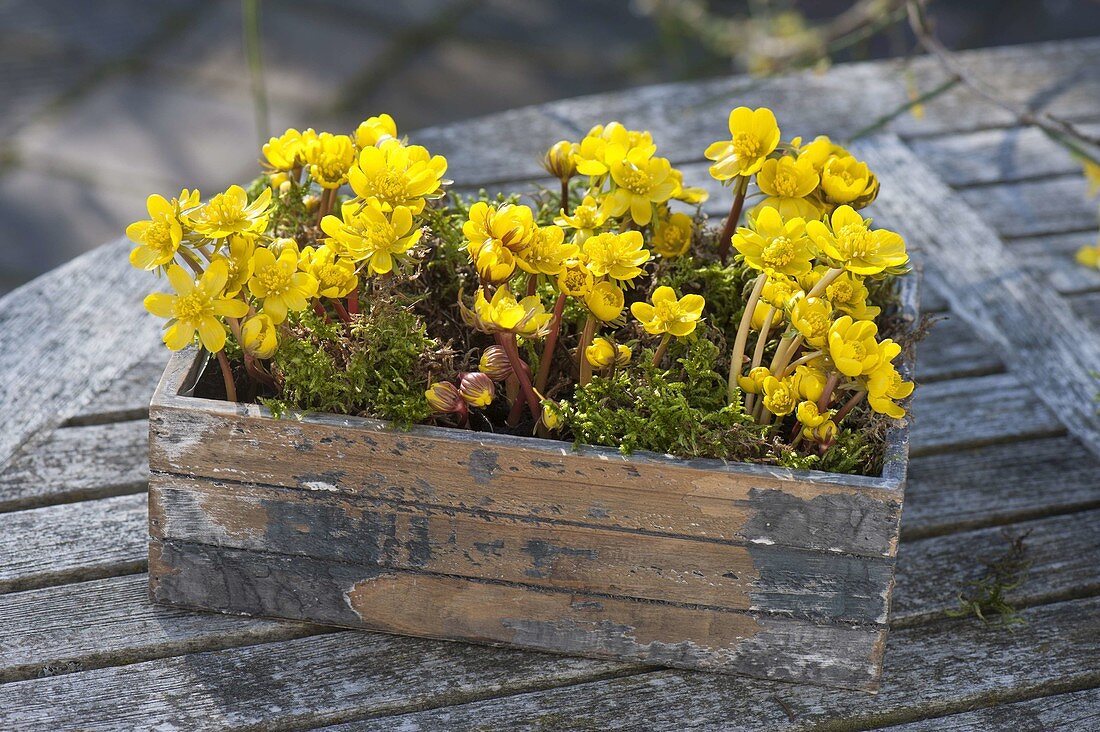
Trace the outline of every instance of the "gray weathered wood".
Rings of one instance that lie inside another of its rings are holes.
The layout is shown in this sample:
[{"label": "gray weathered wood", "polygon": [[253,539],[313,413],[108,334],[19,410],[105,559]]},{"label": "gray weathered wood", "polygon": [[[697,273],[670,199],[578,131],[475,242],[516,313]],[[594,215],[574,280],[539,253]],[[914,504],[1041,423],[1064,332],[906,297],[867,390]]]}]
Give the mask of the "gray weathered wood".
[{"label": "gray weathered wood", "polygon": [[[1075,313],[1085,322],[1090,324],[1093,328],[1100,329],[1100,292],[1092,292],[1090,293],[1083,293],[1075,297],[1071,301],[1071,305]],[[1098,380],[1098,387],[1100,387],[1100,379]],[[1100,393],[1100,388],[1098,388],[1098,393]]]},{"label": "gray weathered wood", "polygon": [[[1088,187],[1083,175],[1075,174],[1050,179],[993,185],[979,188],[961,188],[956,195],[973,207],[975,212],[1005,239],[1083,231],[1095,232],[1097,228],[1097,205],[1087,198]],[[882,192],[888,191],[884,180]]]},{"label": "gray weathered wood", "polygon": [[1094,730],[1100,728],[1100,689],[1093,688],[1081,691],[983,708],[946,717],[933,718],[886,728],[891,732],[985,732],[992,730],[1016,730],[1020,732],[1049,732],[1053,730]]},{"label": "gray weathered wood", "polygon": [[1011,374],[994,374],[986,376],[956,379],[923,385],[916,390],[913,402],[912,452],[914,456],[1030,438],[1063,434],[1066,428],[1051,412],[1030,387]]},{"label": "gray weathered wood", "polygon": [[[1039,281],[1019,258],[1005,247],[995,233],[896,138],[881,137],[857,148],[878,173],[883,190],[875,203],[876,211],[923,253],[927,275],[945,284],[943,291],[954,313],[989,343],[1011,372],[1016,373],[1084,445],[1100,455],[1100,416],[1095,407],[1096,381],[1090,372],[1100,360],[1100,332],[1077,318],[1064,298]],[[913,215],[917,211],[937,211],[936,220],[924,214]]]},{"label": "gray weathered wood", "polygon": [[0,565],[0,593],[144,570],[147,536],[145,530],[147,497],[143,493],[33,509],[0,514],[0,556],[5,558]]},{"label": "gray weathered wood", "polygon": [[346,632],[202,653],[0,685],[0,724],[4,729],[100,732],[128,729],[192,730],[197,729],[301,729],[365,716],[399,712],[445,702],[451,703],[567,684],[572,681],[633,672],[637,668],[603,661],[560,657],[366,633]]},{"label": "gray weathered wood", "polygon": [[989,375],[1003,371],[1003,362],[989,350],[968,325],[949,314],[936,322],[917,349],[917,379],[920,384],[951,379]]},{"label": "gray weathered wood", "polygon": [[1025,238],[1010,240],[1005,243],[1011,251],[1048,282],[1060,293],[1070,295],[1100,290],[1100,269],[1084,267],[1075,261],[1075,254],[1081,246],[1095,244],[1098,236],[1095,230],[1077,233]]},{"label": "gray weathered wood", "polygon": [[135,364],[106,385],[65,421],[67,426],[89,425],[143,418],[147,417],[149,402],[170,355],[168,349],[157,349],[148,358]]},{"label": "gray weathered wood", "polygon": [[1011,442],[917,457],[913,459],[902,526],[903,540],[935,535],[970,528],[1008,523],[1056,513],[1066,513],[1100,506],[1100,461],[1072,437],[1062,436]]},{"label": "gray weathered wood", "polygon": [[1028,622],[1013,633],[972,620],[950,621],[900,630],[891,636],[882,687],[875,697],[858,693],[702,674],[663,671],[407,714],[397,717],[330,728],[323,732],[379,732],[396,729],[414,732],[470,728],[522,730],[569,729],[629,730],[643,728],[654,732],[696,730],[808,730],[822,727],[865,729],[966,710],[974,706],[1100,684],[1100,634],[1095,633],[1095,614],[1100,611],[1100,599],[1095,598],[1033,608],[1023,613]]},{"label": "gray weathered wood", "polygon": [[144,489],[148,479],[148,422],[144,420],[57,429],[30,440],[0,473],[0,510],[10,510],[66,501],[82,500],[136,492]]},{"label": "gray weathered wood", "polygon": [[[157,285],[148,273],[135,270],[128,263],[129,242],[120,241],[97,249],[0,298],[0,373],[5,374],[0,386],[0,465],[6,464],[16,450],[29,437],[47,427],[60,424],[84,402],[136,362],[142,362],[153,349],[164,347],[158,342],[161,322],[144,312],[141,299]],[[95,293],[95,296],[69,297],[61,293]]]},{"label": "gray weathered wood", "polygon": [[0,643],[0,683],[42,675],[83,670],[110,665],[118,665],[224,647],[239,646],[283,640],[322,632],[318,627],[303,624],[195,613],[152,604],[148,596],[148,575],[141,573],[0,595],[0,625],[5,631]]}]

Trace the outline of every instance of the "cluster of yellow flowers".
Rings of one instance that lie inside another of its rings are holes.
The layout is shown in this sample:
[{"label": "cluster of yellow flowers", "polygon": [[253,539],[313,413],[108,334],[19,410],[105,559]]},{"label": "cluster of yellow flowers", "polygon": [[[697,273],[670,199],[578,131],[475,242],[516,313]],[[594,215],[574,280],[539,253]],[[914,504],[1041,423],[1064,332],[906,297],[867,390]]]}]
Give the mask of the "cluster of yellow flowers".
[{"label": "cluster of yellow flowers", "polygon": [[[397,138],[396,124],[389,115],[364,120],[352,136],[291,129],[262,146],[271,184],[252,197],[237,184],[203,202],[198,191],[186,190],[170,201],[156,194],[147,199],[149,219],[130,224],[126,233],[136,244],[129,259],[135,268],[166,273],[174,293],[155,292],[144,300],[147,310],[167,320],[163,341],[172,351],[184,348],[196,339],[228,368],[223,352],[229,328],[242,349],[249,374],[263,382],[271,379],[259,362],[272,356],[278,344],[278,327],[290,313],[313,307],[327,318],[332,316],[348,321],[357,310],[360,278],[388,274],[421,238],[416,219],[428,201],[442,196],[447,160]],[[309,245],[276,232],[272,214],[277,204],[290,208],[297,202],[305,219],[301,228],[311,238]],[[355,195],[340,203],[338,191],[346,182]]]},{"label": "cluster of yellow flowers", "polygon": [[[840,421],[864,398],[875,412],[901,419],[906,411],[896,402],[911,395],[913,384],[903,380],[894,363],[902,348],[890,339],[878,340],[875,320],[881,309],[868,303],[868,280],[905,273],[909,259],[901,235],[872,227],[857,211],[875,199],[878,187],[874,174],[842,148],[823,136],[802,147],[798,139],[782,144],[776,119],[769,109],[737,108],[729,116],[731,139],[714,143],[706,150],[712,176],[734,185],[733,217],[739,209],[752,176],[764,197],[749,213],[747,227],[737,228],[729,240],[746,265],[758,273],[733,345],[727,393],[731,401],[745,395],[745,409],[763,424],[794,414],[795,440],[808,439],[827,446],[834,440]],[[752,357],[745,356],[751,332],[757,333]],[[834,403],[842,393],[847,395],[835,409]],[[763,362],[772,345],[770,364]]]}]

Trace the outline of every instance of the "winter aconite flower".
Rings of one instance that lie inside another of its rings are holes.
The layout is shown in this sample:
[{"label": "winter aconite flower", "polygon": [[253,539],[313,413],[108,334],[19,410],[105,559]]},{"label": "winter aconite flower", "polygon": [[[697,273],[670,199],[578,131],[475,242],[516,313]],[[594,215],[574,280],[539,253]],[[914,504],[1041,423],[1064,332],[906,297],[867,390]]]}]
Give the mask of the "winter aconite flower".
[{"label": "winter aconite flower", "polygon": [[588,194],[579,206],[574,208],[572,215],[567,215],[563,213],[555,219],[554,223],[559,226],[573,229],[575,233],[572,240],[576,244],[583,244],[585,240],[593,235],[604,226],[608,215],[604,208],[597,199]]},{"label": "winter aconite flower", "polygon": [[547,312],[537,296],[527,296],[518,301],[506,286],[498,287],[491,300],[486,299],[483,288],[478,290],[472,312],[463,306],[462,313],[467,322],[485,332],[506,332],[529,337],[542,334],[553,314]]},{"label": "winter aconite flower", "polygon": [[827,339],[830,356],[839,371],[846,376],[854,377],[869,373],[880,363],[879,348],[875,338],[877,327],[873,321],[855,321],[849,316],[841,316],[830,327]]},{"label": "winter aconite flower", "polygon": [[147,208],[150,219],[134,222],[126,228],[126,236],[138,245],[130,252],[130,262],[136,269],[151,270],[167,264],[173,260],[182,240],[183,232],[177,208],[162,196],[154,194],[147,197]]},{"label": "winter aconite flower", "polygon": [[278,171],[290,171],[295,168],[303,166],[305,162],[305,144],[316,137],[316,133],[311,129],[304,134],[291,127],[279,137],[271,137],[267,143],[263,145],[262,152],[271,168]]},{"label": "winter aconite flower", "polygon": [[248,318],[241,327],[242,346],[246,352],[256,358],[263,359],[270,358],[276,350],[278,343],[276,327],[270,316],[262,312]]},{"label": "winter aconite flower", "polygon": [[654,204],[667,201],[679,186],[676,180],[671,177],[671,165],[667,159],[643,157],[642,150],[638,149],[631,152],[626,159],[613,162],[610,166],[611,176],[616,185],[610,195],[607,204],[610,215],[617,217],[629,212],[632,220],[639,226],[646,226],[652,220]]},{"label": "winter aconite flower", "polygon": [[619,286],[609,281],[603,281],[595,284],[585,298],[585,302],[589,309],[596,318],[604,322],[610,322],[619,318],[624,308],[624,295]]},{"label": "winter aconite flower", "polygon": [[566,182],[576,174],[576,161],[574,155],[576,144],[566,140],[562,140],[551,146],[542,159],[542,166],[553,177],[561,181]]},{"label": "winter aconite flower", "polygon": [[790,322],[802,335],[807,343],[816,348],[824,347],[832,322],[832,306],[827,300],[817,297],[797,297],[790,309]]},{"label": "winter aconite flower", "polygon": [[462,231],[466,238],[471,260],[475,260],[482,246],[489,242],[495,241],[512,252],[519,252],[527,246],[537,229],[532,210],[526,205],[505,204],[497,206],[482,202],[476,202],[469,210],[468,220],[463,224]]},{"label": "winter aconite flower", "polygon": [[784,220],[777,210],[771,207],[763,207],[750,222],[752,226],[739,228],[732,238],[733,245],[744,258],[746,264],[755,269],[765,272],[795,276],[810,271],[814,253],[809,240],[806,236],[806,223],[800,218]]},{"label": "winter aconite flower", "polygon": [[494,345],[486,348],[482,353],[479,363],[479,370],[487,375],[495,381],[501,381],[505,379],[513,373],[512,366],[505,352],[500,346]]},{"label": "winter aconite flower", "polygon": [[145,308],[156,316],[169,319],[162,339],[170,350],[180,350],[193,342],[196,332],[204,348],[213,353],[223,349],[226,339],[225,326],[219,318],[224,317],[241,318],[248,312],[248,305],[241,300],[224,297],[223,291],[228,274],[224,262],[212,262],[197,282],[179,265],[171,265],[167,272],[169,282],[175,291],[175,295],[164,293],[152,293],[144,299]]},{"label": "winter aconite flower", "polygon": [[458,389],[452,382],[434,382],[425,392],[425,398],[433,411],[441,414],[462,413],[466,412],[465,403]]},{"label": "winter aconite flower", "polygon": [[694,226],[692,218],[685,213],[673,213],[668,218],[659,220],[655,223],[652,241],[653,251],[665,258],[672,258],[681,256],[687,253],[691,246]]},{"label": "winter aconite flower", "polygon": [[564,230],[557,226],[552,225],[538,228],[525,248],[517,254],[516,261],[520,268],[529,273],[554,276],[561,272],[565,262],[577,256],[579,250],[576,244],[564,244]]},{"label": "winter aconite flower", "polygon": [[447,163],[444,157],[437,155],[433,156],[423,147],[414,145],[405,146],[395,139],[381,141],[377,146],[365,147],[360,151],[358,159],[348,172],[348,180],[353,191],[361,198],[376,201],[383,211],[389,211],[398,206],[408,207],[413,214],[419,214],[423,210],[426,200],[440,197]]},{"label": "winter aconite flower", "polygon": [[387,113],[365,119],[358,127],[355,134],[356,145],[360,148],[375,146],[382,141],[397,137],[397,127],[393,118]]},{"label": "winter aconite flower", "polygon": [[773,112],[766,108],[750,109],[746,107],[739,107],[731,111],[728,122],[731,139],[713,143],[705,150],[705,157],[715,162],[710,168],[711,176],[720,181],[729,180],[737,176],[747,176],[758,172],[769,154],[776,148],[780,139],[780,131]]},{"label": "winter aconite flower", "polygon": [[881,360],[878,366],[867,375],[865,383],[868,394],[868,403],[875,412],[897,419],[903,418],[907,412],[895,402],[910,396],[915,388],[913,383],[904,381],[892,363],[901,351],[901,347],[888,338],[880,344]]},{"label": "winter aconite flower", "polygon": [[641,232],[632,230],[620,234],[612,233],[598,234],[586,240],[583,249],[589,271],[596,277],[608,276],[627,284],[642,273],[641,265],[650,260],[650,251],[643,248],[644,241]]},{"label": "winter aconite flower", "polygon": [[557,283],[560,291],[568,296],[580,298],[586,297],[591,291],[594,283],[594,279],[592,274],[583,262],[578,259],[572,259],[565,262],[557,277]]},{"label": "winter aconite flower", "polygon": [[652,303],[636,302],[631,305],[631,312],[649,334],[670,334],[677,337],[681,337],[692,334],[701,318],[705,302],[702,296],[695,294],[688,294],[678,299],[674,290],[667,286],[660,286],[653,292]]},{"label": "winter aconite flower", "polygon": [[495,395],[495,387],[492,379],[484,373],[474,372],[462,374],[459,385],[459,392],[464,401],[470,406],[481,408],[489,406],[492,402]]},{"label": "winter aconite flower", "polygon": [[849,155],[830,158],[821,172],[821,188],[830,204],[849,204],[861,208],[872,202],[877,195],[878,189],[878,182],[865,163]]},{"label": "winter aconite flower", "polygon": [[263,311],[270,315],[274,323],[281,323],[286,318],[288,311],[301,311],[307,307],[310,298],[316,296],[318,283],[313,275],[299,271],[298,263],[299,255],[295,247],[286,246],[277,257],[268,248],[258,248],[253,256],[253,274],[247,285],[252,295],[262,300]]},{"label": "winter aconite flower", "polygon": [[861,275],[875,275],[889,269],[896,270],[905,266],[908,262],[904,239],[893,231],[869,229],[870,220],[865,220],[852,207],[845,205],[837,208],[830,217],[829,225],[819,221],[812,221],[806,224],[806,231],[823,254],[850,272]]},{"label": "winter aconite flower", "polygon": [[271,189],[266,187],[251,204],[244,189],[234,184],[224,192],[216,195],[205,204],[189,214],[188,219],[196,232],[208,238],[215,239],[241,233],[263,233],[267,228],[271,205]]},{"label": "winter aconite flower", "polygon": [[813,201],[807,198],[818,186],[819,176],[808,160],[785,156],[778,159],[769,159],[764,162],[757,176],[757,182],[761,190],[767,197],[756,207],[757,211],[765,207],[771,207],[777,210],[784,219],[800,218],[810,220],[818,218],[821,213],[819,206]]},{"label": "winter aconite flower", "polygon": [[339,252],[357,262],[366,262],[369,274],[385,275],[392,271],[395,259],[403,255],[420,240],[421,230],[413,227],[413,215],[409,208],[402,206],[395,207],[387,214],[376,201],[363,206],[354,202],[346,202],[341,209],[342,218],[332,215],[325,216],[321,222],[321,228],[328,236]]},{"label": "winter aconite flower", "polygon": [[314,277],[317,282],[317,295],[330,298],[341,298],[346,296],[358,287],[358,279],[354,262],[350,259],[339,257],[335,249],[327,244],[315,249],[308,247],[301,252],[300,268]]},{"label": "winter aconite flower", "polygon": [[785,416],[794,411],[798,403],[798,393],[792,380],[788,379],[779,379],[773,376],[768,376],[762,381],[763,404],[765,409],[777,416]]},{"label": "winter aconite flower", "polygon": [[227,248],[222,253],[214,256],[214,261],[223,260],[228,268],[228,278],[225,288],[226,296],[235,296],[245,285],[252,274],[252,258],[256,248],[254,235],[248,234],[236,234],[227,238]]},{"label": "winter aconite flower", "polygon": [[316,139],[310,141],[305,147],[305,158],[310,167],[310,176],[325,189],[337,189],[346,182],[349,169],[355,160],[355,149],[349,136],[345,135],[334,135],[323,131]]}]

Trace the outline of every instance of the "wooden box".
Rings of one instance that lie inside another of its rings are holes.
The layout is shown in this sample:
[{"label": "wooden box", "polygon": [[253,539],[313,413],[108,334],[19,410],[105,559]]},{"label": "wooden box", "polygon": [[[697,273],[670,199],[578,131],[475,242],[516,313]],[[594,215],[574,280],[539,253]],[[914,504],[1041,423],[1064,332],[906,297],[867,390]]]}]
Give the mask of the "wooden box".
[{"label": "wooden box", "polygon": [[[626,457],[607,447],[574,451],[569,443],[422,426],[399,432],[376,420],[318,414],[273,417],[261,406],[189,397],[208,360],[193,349],[174,355],[151,403],[150,582],[154,601],[190,608],[284,618],[418,636],[496,644],[866,690],[876,689],[881,670],[908,458],[908,427],[891,431],[883,476],[867,477],[641,454]],[[906,316],[915,318],[915,283],[903,287]]]}]

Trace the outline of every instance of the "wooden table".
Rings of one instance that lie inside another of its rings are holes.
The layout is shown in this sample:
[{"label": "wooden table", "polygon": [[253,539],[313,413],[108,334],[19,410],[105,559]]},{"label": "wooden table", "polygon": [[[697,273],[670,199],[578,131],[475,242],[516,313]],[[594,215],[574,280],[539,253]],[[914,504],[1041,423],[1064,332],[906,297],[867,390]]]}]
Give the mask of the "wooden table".
[{"label": "wooden table", "polygon": [[[884,173],[883,196],[873,209],[883,225],[902,229],[927,268],[923,307],[947,315],[920,348],[911,470],[884,682],[878,696],[745,679],[157,608],[145,597],[147,401],[165,360],[156,323],[139,305],[152,280],[127,266],[127,243],[109,243],[0,300],[0,558],[0,727],[6,730],[115,729],[693,729],[802,729],[823,725],[856,729],[1098,729],[1100,722],[1100,445],[1086,370],[1100,368],[1100,273],[1073,265],[1072,251],[1096,238],[1097,207],[1086,200],[1079,165],[1044,136],[958,86],[926,105],[922,118],[901,115],[876,139],[860,143]],[[612,119],[651,130],[664,151],[701,181],[700,150],[723,135],[726,111],[736,104],[773,106],[786,134],[828,133],[842,139],[904,102],[907,88],[895,62],[879,62],[766,81],[739,78],[648,88],[528,108],[414,135],[416,141],[450,157],[452,177],[466,185],[495,186],[538,177],[537,152],[558,138],[576,138],[593,123]],[[1100,40],[979,51],[960,56],[968,67],[1011,99],[1084,123],[1100,122]],[[1030,573],[1009,595],[1027,622],[1010,629],[947,616],[962,585],[1025,533]],[[924,58],[913,65],[918,88],[932,89],[945,75]],[[923,225],[905,216],[908,205],[938,213]]]}]

